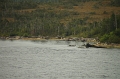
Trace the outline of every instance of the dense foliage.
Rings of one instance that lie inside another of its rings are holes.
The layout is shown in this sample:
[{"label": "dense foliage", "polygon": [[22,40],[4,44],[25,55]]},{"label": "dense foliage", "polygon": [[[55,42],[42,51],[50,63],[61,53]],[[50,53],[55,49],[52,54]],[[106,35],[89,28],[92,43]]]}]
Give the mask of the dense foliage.
[{"label": "dense foliage", "polygon": [[111,5],[116,6],[120,6],[120,0],[111,0]]}]

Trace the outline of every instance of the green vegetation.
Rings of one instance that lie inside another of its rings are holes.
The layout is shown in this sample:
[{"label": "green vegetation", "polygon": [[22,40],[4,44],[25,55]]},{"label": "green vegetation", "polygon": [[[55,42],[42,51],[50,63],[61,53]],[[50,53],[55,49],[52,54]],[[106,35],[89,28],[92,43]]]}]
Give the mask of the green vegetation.
[{"label": "green vegetation", "polygon": [[[60,36],[69,36],[88,37],[99,37],[101,42],[114,43],[120,43],[120,19],[120,15],[113,12],[110,17],[111,18],[105,18],[99,21],[95,21],[89,22],[89,20],[93,20],[88,16],[98,15],[96,11],[94,11],[100,8],[100,5],[98,6],[94,4],[94,6],[95,10],[83,14],[85,14],[89,15],[81,18],[80,16],[82,16],[82,11],[81,13],[74,10],[72,9],[76,6],[82,6],[83,3],[91,1],[97,1],[95,0],[40,0],[33,1],[31,0],[26,0],[22,1],[18,0],[14,1],[10,0],[2,0],[0,3],[0,35],[1,37],[18,36],[30,37],[35,36],[49,36],[54,37],[59,35]],[[104,15],[109,14],[108,11],[102,11],[103,16]],[[114,5],[118,6],[116,3],[117,0],[113,0],[114,4]],[[102,0],[98,0],[100,1]]]},{"label": "green vegetation", "polygon": [[120,0],[111,0],[111,5],[119,7],[120,5]]},{"label": "green vegetation", "polygon": [[101,42],[114,43],[120,43],[120,34],[119,36],[120,32],[120,15],[116,15],[113,13],[110,18],[106,19],[103,19],[103,20],[99,22],[95,22],[91,25],[91,29],[89,31],[87,35],[89,35],[86,37],[89,37],[90,36],[91,38],[91,34],[93,38],[94,37],[98,36],[99,37]]}]

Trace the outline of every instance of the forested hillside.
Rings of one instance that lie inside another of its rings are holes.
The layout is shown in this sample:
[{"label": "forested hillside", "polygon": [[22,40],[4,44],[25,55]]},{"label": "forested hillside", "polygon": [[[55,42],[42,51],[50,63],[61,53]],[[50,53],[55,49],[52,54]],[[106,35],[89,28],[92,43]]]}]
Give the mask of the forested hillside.
[{"label": "forested hillside", "polygon": [[120,0],[1,0],[0,3],[0,35],[1,37],[18,36],[30,37],[33,36],[48,36],[53,37],[60,36],[64,37],[69,36],[86,37],[90,37],[99,38],[101,42],[116,43],[120,43]]}]

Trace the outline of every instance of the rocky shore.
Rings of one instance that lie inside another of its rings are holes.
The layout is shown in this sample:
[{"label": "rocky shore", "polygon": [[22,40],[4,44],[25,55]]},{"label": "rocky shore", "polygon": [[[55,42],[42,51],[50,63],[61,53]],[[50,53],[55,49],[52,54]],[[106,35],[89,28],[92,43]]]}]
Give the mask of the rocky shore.
[{"label": "rocky shore", "polygon": [[85,38],[81,37],[83,38],[73,37],[65,37],[67,38],[59,37],[47,37],[49,36],[45,37],[34,37],[36,36],[30,37],[25,37],[16,36],[12,37],[0,37],[0,39],[5,40],[53,40],[66,41],[77,41],[89,43],[94,43],[92,45],[97,48],[97,47],[110,48],[120,48],[120,44],[111,43],[109,44],[105,43],[101,43],[96,40],[98,39],[92,38]]}]

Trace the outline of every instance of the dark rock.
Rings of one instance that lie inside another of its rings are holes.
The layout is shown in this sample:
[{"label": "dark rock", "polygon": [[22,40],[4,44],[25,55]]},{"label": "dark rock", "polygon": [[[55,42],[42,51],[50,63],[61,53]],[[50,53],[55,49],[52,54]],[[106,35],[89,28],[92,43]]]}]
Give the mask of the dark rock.
[{"label": "dark rock", "polygon": [[87,48],[91,47],[96,48],[106,48],[101,46],[92,45],[88,43],[84,46]]}]

